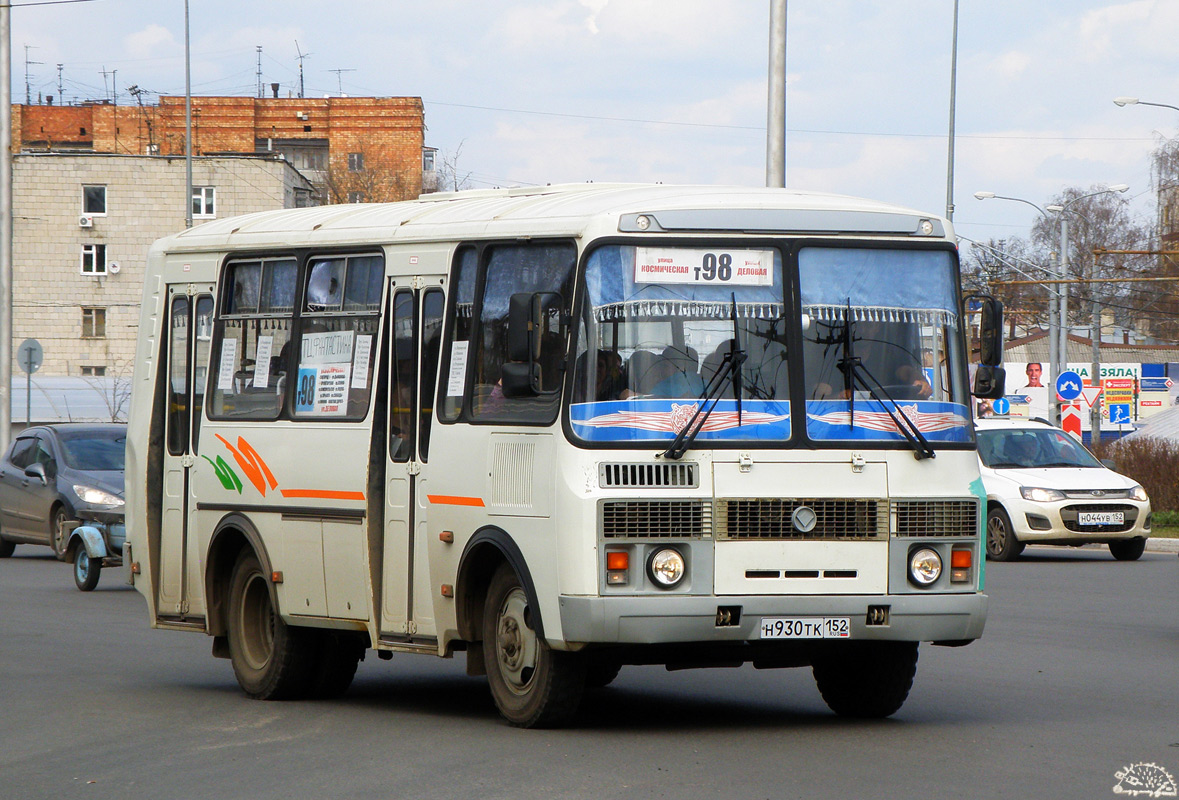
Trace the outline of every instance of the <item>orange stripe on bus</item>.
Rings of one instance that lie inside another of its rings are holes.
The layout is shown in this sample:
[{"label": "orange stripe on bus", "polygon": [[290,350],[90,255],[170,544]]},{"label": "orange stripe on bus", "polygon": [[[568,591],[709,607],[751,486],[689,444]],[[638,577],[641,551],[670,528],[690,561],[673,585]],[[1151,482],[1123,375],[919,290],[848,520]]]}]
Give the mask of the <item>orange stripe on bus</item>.
[{"label": "orange stripe on bus", "polygon": [[288,498],[322,499],[329,500],[354,500],[363,501],[367,498],[363,492],[304,489],[282,489],[281,496]]},{"label": "orange stripe on bus", "polygon": [[433,504],[464,506],[484,507],[484,501],[478,497],[449,496],[441,495],[427,495],[429,502]]}]

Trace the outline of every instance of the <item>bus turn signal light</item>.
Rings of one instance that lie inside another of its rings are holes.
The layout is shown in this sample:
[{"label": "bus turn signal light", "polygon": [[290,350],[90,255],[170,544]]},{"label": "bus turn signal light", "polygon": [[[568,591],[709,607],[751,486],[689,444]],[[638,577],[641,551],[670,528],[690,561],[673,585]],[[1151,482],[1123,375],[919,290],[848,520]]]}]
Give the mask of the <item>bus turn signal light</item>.
[{"label": "bus turn signal light", "polygon": [[970,581],[972,569],[972,552],[967,549],[954,549],[951,554],[951,583],[965,583]]},{"label": "bus turn signal light", "polygon": [[627,584],[629,579],[629,551],[606,551],[607,584],[614,586]]}]

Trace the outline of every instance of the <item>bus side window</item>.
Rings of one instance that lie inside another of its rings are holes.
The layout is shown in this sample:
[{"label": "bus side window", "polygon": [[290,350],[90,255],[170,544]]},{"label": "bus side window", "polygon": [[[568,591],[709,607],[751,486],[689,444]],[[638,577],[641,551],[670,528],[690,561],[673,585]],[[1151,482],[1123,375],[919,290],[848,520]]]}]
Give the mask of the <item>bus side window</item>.
[{"label": "bus side window", "polygon": [[440,400],[439,416],[442,421],[453,422],[458,420],[463,410],[469,349],[472,332],[477,268],[477,251],[472,247],[463,247],[456,253],[451,284],[453,309],[451,316],[451,328],[446,337],[447,346],[442,373],[444,377],[438,393]]},{"label": "bus side window", "polygon": [[422,313],[421,376],[419,395],[419,446],[421,461],[427,461],[434,399],[437,379],[444,306],[444,293],[439,289],[433,288],[425,291],[422,298],[423,309]]},{"label": "bus side window", "polygon": [[413,394],[415,386],[416,360],[417,356],[414,337],[415,307],[413,290],[401,289],[394,294],[392,325],[393,347],[391,361],[391,388],[389,402],[389,451],[392,462],[409,462],[413,452]]},{"label": "bus side window", "polygon": [[[516,293],[551,292],[561,295],[563,313],[569,314],[577,249],[571,244],[562,242],[492,246],[487,251],[479,325],[472,361],[475,385],[470,412],[472,419],[477,421],[516,422],[550,424],[555,418],[559,405],[559,394],[544,394],[534,397],[504,397],[501,381],[502,366],[507,359],[507,328],[510,299]],[[543,391],[560,389],[568,337],[551,328],[541,334],[540,359]]]},{"label": "bus side window", "polygon": [[169,337],[169,408],[167,434],[168,450],[171,455],[183,455],[188,447],[189,414],[188,401],[188,370],[190,301],[186,296],[175,296],[172,301],[170,312]]},{"label": "bus side window", "polygon": [[[297,261],[291,258],[231,262],[226,266],[222,296],[222,309],[217,319],[212,350],[214,359],[208,363],[213,375],[209,387],[209,413],[211,418],[275,419],[281,414],[287,383],[289,343],[293,321],[295,292],[297,283]],[[212,313],[209,306],[201,308],[198,300],[198,326],[203,313]],[[203,348],[198,339],[198,357]]]}]

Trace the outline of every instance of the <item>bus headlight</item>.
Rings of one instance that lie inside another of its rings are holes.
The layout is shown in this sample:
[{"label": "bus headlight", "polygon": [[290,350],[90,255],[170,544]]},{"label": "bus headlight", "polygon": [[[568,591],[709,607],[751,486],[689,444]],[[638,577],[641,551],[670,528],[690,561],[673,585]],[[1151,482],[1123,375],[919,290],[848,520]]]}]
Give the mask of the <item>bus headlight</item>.
[{"label": "bus headlight", "polygon": [[671,588],[680,583],[686,573],[686,563],[681,553],[674,548],[665,548],[655,552],[648,561],[648,572],[652,580],[659,586],[663,588]]},{"label": "bus headlight", "polygon": [[936,582],[941,575],[943,570],[942,559],[936,551],[930,548],[920,548],[910,553],[909,566],[909,580],[917,586],[926,587]]}]

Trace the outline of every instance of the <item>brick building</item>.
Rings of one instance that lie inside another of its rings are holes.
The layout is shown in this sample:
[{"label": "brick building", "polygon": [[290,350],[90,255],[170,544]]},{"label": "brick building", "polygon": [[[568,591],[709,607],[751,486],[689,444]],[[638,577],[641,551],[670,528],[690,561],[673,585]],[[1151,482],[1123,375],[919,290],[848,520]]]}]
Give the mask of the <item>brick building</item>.
[{"label": "brick building", "polygon": [[[237,97],[192,97],[192,145],[194,155],[235,155],[277,152],[311,179],[326,202],[388,201],[417,198],[423,187],[424,125],[423,103],[419,97],[267,98]],[[158,105],[119,105],[95,103],[74,106],[20,105],[13,106],[14,151],[73,151],[141,155],[183,155],[185,148],[185,98],[161,95]]]},{"label": "brick building", "polygon": [[[147,253],[152,241],[185,228],[185,159],[181,157],[54,152],[17,154],[13,161],[14,255],[13,348],[28,337],[40,341],[45,359],[34,380],[43,376],[116,376],[127,370],[133,359]],[[307,204],[314,188],[301,173],[276,155],[202,156],[193,158],[193,224],[221,217]],[[14,361],[14,382],[25,382]]]}]

